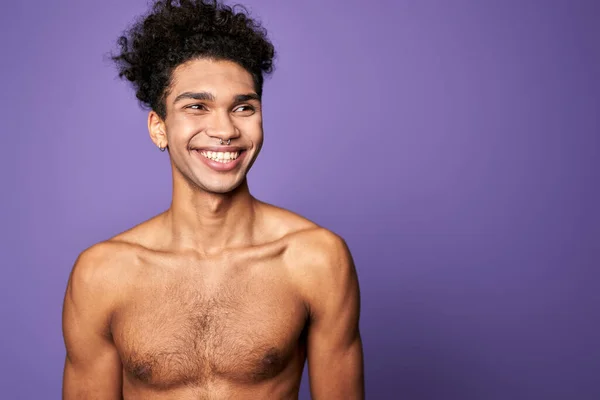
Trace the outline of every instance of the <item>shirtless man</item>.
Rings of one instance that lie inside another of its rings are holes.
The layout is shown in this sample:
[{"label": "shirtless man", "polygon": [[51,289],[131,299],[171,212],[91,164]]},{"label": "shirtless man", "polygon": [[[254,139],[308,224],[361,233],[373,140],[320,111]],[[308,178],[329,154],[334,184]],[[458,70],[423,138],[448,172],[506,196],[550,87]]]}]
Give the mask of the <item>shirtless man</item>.
[{"label": "shirtless man", "polygon": [[170,0],[156,3],[149,16],[120,39],[120,53],[114,57],[122,75],[133,83],[139,100],[149,108],[148,127],[152,141],[170,156],[173,181],[172,203],[167,211],[79,254],[70,276],[64,302],[63,327],[66,350],[62,398],[69,400],[102,399],[297,399],[304,363],[308,363],[311,393],[314,399],[364,399],[363,356],[359,328],[359,289],[353,260],[342,238],[297,215],[255,199],[249,192],[246,176],[259,153],[263,139],[261,103],[263,73],[270,73],[274,51],[263,30],[250,19],[223,5],[181,0],[182,5],[172,5]]}]

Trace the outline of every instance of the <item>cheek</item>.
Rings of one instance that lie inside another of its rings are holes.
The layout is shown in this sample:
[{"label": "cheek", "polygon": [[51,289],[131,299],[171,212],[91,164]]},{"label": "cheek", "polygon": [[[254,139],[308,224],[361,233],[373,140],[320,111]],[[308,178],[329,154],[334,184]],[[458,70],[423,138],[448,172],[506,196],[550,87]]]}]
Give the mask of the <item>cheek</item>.
[{"label": "cheek", "polygon": [[244,132],[247,137],[253,142],[261,142],[263,138],[263,128],[261,119],[256,119],[250,120],[244,122],[240,127],[241,131]]},{"label": "cheek", "polygon": [[253,143],[258,146],[262,145],[263,139],[263,134],[262,129],[258,128],[256,128],[248,135],[252,143]]},{"label": "cheek", "polygon": [[169,141],[177,142],[179,143],[188,141],[196,134],[204,129],[202,125],[199,120],[189,116],[183,116],[178,116],[172,119],[167,125],[167,134]]}]

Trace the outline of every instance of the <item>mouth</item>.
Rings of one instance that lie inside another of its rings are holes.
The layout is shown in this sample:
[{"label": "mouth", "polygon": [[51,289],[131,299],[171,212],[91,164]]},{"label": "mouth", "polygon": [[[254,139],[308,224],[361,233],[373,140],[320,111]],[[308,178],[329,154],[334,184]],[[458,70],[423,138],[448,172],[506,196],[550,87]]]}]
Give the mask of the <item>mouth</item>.
[{"label": "mouth", "polygon": [[243,150],[231,151],[215,151],[201,150],[197,150],[202,156],[210,160],[224,164],[236,160],[240,156]]},{"label": "mouth", "polygon": [[205,165],[214,170],[220,172],[230,171],[236,168],[245,157],[246,149],[230,146],[231,147],[202,148],[194,149],[194,151]]}]

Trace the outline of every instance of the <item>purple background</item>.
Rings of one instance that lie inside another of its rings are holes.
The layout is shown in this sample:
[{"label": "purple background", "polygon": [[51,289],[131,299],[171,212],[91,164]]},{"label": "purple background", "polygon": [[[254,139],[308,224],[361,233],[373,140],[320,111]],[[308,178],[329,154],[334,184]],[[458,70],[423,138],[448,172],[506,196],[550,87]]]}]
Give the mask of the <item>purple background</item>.
[{"label": "purple background", "polygon": [[[361,280],[367,391],[369,399],[600,399],[600,273],[600,166],[597,159],[600,148],[600,7],[598,1],[435,1],[247,0],[249,7],[265,24],[278,49],[277,71],[265,86],[265,147],[250,175],[250,188],[257,197],[300,213],[345,237],[354,255]],[[81,250],[167,208],[170,197],[170,174],[167,155],[159,152],[147,136],[145,115],[127,84],[118,80],[113,66],[103,59],[124,27],[145,9],[145,0],[55,1],[4,2],[1,15],[1,77],[2,177],[0,383],[1,399],[59,399],[64,355],[60,323],[63,292],[72,263]]]}]

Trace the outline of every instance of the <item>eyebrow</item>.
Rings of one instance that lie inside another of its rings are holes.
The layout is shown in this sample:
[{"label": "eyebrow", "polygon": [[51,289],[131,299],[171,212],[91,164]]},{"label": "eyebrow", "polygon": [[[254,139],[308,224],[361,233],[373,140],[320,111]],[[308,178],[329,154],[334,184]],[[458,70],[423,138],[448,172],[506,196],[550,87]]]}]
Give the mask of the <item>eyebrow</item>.
[{"label": "eyebrow", "polygon": [[[204,101],[215,101],[215,97],[212,93],[206,92],[184,92],[179,95],[175,98],[173,102],[174,104],[182,100],[186,99],[190,99]],[[234,96],[234,102],[236,103],[243,102],[251,100],[256,100],[260,101],[260,96],[255,93],[248,93]]]},{"label": "eyebrow", "polygon": [[186,99],[190,99],[208,101],[214,101],[215,97],[210,93],[206,92],[185,92],[180,94],[174,99],[173,103],[176,103],[182,100]]},{"label": "eyebrow", "polygon": [[244,94],[235,96],[234,98],[234,102],[237,103],[244,102],[252,100],[255,100],[260,101],[260,96],[257,95],[259,94],[253,93],[247,93],[249,94]]}]

